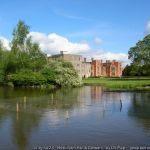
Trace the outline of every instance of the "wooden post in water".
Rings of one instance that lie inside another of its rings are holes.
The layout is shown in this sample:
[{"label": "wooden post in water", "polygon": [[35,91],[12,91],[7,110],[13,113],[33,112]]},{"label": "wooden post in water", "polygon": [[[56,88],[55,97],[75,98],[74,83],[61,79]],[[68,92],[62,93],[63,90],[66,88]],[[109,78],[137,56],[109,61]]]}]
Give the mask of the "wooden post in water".
[{"label": "wooden post in water", "polygon": [[26,109],[26,96],[24,96],[23,100],[24,98],[24,109]]},{"label": "wooden post in water", "polygon": [[19,110],[19,105],[20,104],[16,103],[16,113],[17,111],[16,116],[17,122],[19,118],[18,112]]},{"label": "wooden post in water", "polygon": [[19,104],[17,102],[16,106],[16,110],[18,113],[19,109]]},{"label": "wooden post in water", "polygon": [[26,96],[24,96],[24,103],[26,103]]}]

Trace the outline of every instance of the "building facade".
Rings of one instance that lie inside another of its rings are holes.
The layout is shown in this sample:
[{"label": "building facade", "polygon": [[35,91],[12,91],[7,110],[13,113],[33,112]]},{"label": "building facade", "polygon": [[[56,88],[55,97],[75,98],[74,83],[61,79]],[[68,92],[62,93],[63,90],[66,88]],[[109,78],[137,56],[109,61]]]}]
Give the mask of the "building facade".
[{"label": "building facade", "polygon": [[122,75],[122,67],[120,62],[114,60],[112,61],[107,60],[104,64],[102,60],[96,60],[92,59],[91,62],[87,62],[85,58],[80,55],[66,54],[63,53],[63,51],[61,51],[60,54],[50,56],[49,58],[48,56],[48,60],[52,60],[54,61],[61,60],[69,62],[71,62],[75,69],[81,78],[82,77],[86,78],[89,77],[98,77],[102,76],[107,77],[121,77]]},{"label": "building facade", "polygon": [[94,60],[92,57],[91,66],[91,76],[94,77],[101,76],[102,74],[102,60]]},{"label": "building facade", "polygon": [[107,61],[103,63],[102,60],[92,60],[91,65],[92,70],[91,75],[93,77],[103,76],[104,77],[121,77],[122,75],[122,66],[120,62],[113,60],[114,61],[106,60]]}]

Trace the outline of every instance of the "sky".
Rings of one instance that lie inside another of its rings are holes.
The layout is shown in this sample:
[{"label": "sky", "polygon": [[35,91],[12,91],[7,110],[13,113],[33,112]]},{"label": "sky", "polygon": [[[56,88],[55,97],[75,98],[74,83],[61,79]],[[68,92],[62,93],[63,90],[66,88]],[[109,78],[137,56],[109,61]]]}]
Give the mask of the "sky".
[{"label": "sky", "polygon": [[130,47],[135,46],[136,42],[143,39],[145,35],[150,34],[150,0],[23,0],[12,0],[0,0],[0,37],[5,47],[10,48],[9,44],[12,38],[12,32],[19,20],[23,20],[26,24],[30,26],[30,31],[29,35],[32,36],[33,41],[38,42],[40,46],[42,51],[50,55],[59,53],[61,51],[67,51],[66,53],[80,54],[88,58],[103,59],[105,60],[108,59],[112,60],[115,59],[125,64],[129,63],[128,56],[128,51]]}]

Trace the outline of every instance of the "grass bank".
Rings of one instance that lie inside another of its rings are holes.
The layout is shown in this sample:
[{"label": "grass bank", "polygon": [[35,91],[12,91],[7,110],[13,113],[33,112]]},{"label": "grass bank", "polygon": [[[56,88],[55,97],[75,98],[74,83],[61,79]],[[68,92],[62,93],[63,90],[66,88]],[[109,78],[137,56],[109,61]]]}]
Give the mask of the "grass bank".
[{"label": "grass bank", "polygon": [[130,78],[91,78],[83,79],[83,83],[86,85],[102,85],[112,90],[150,90],[150,77],[147,78],[143,77],[138,78],[134,77]]}]

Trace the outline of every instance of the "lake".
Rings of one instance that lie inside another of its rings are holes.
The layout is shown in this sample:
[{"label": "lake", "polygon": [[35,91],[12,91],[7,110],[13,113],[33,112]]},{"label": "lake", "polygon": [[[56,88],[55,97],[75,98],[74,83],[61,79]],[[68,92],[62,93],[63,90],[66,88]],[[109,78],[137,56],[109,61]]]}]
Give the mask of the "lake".
[{"label": "lake", "polygon": [[36,149],[41,147],[60,146],[127,146],[125,147],[134,146],[150,146],[150,92],[113,92],[105,91],[104,87],[98,86],[82,86],[84,87],[69,89],[66,88],[53,91],[33,89],[26,89],[0,88],[0,149],[5,150],[21,150]]}]

